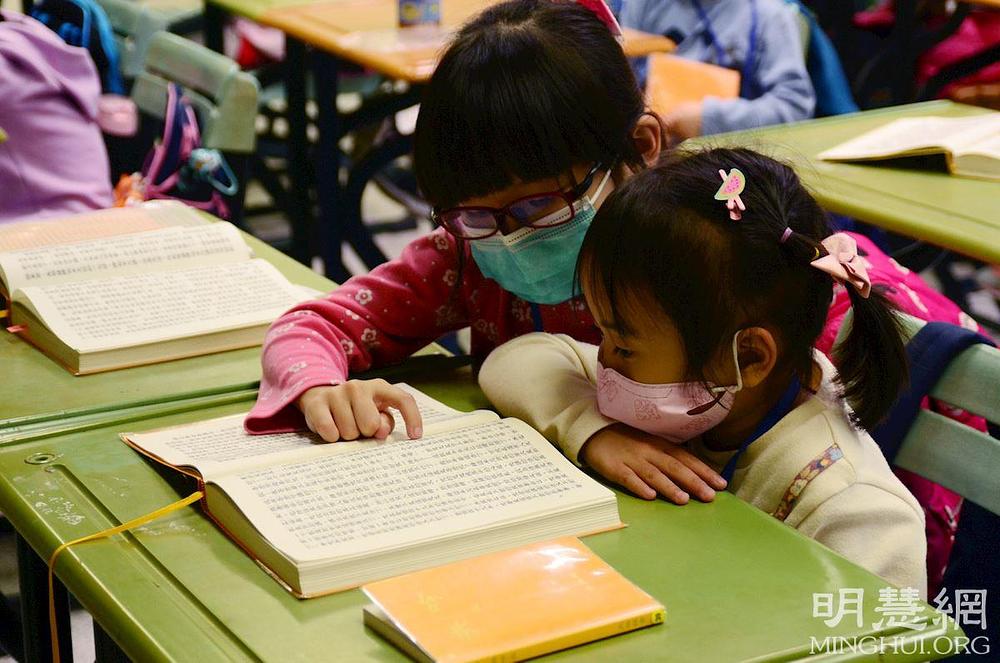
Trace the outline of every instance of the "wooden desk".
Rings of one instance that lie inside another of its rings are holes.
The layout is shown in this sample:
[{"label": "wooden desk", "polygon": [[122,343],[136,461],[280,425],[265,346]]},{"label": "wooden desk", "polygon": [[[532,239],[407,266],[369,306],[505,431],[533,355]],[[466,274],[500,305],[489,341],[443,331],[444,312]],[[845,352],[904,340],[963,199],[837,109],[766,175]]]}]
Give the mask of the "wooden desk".
[{"label": "wooden desk", "polygon": [[[280,29],[290,36],[344,59],[372,69],[390,77],[414,83],[424,82],[432,75],[441,53],[458,27],[491,5],[496,4],[496,0],[451,0],[442,3],[442,24],[438,27],[398,28],[396,0],[331,0],[298,5],[281,5],[264,11],[257,20],[262,23]],[[665,37],[648,34],[633,30],[625,30],[624,50],[632,58],[653,52],[674,50],[674,43]]]},{"label": "wooden desk", "polygon": [[1000,264],[1000,183],[953,176],[943,172],[897,168],[874,164],[825,162],[817,159],[817,154],[853,137],[899,118],[931,115],[957,117],[989,112],[979,108],[946,101],[937,101],[726,134],[699,139],[707,143],[745,146],[771,153],[794,164],[803,180],[824,208],[994,264]]},{"label": "wooden desk", "polygon": [[[886,583],[725,492],[711,504],[694,503],[681,507],[619,495],[619,508],[628,528],[586,538],[596,553],[667,606],[666,624],[555,654],[551,660],[594,661],[786,661],[806,658],[826,638],[899,637],[911,654],[923,641],[928,660],[962,633],[949,619],[919,632],[880,622],[878,592]],[[356,590],[304,601],[293,598],[225,536],[194,506],[128,534],[73,547],[59,559],[58,576],[124,652],[134,660],[405,661],[404,656],[362,626],[363,595]],[[138,420],[0,449],[0,508],[37,553],[45,557],[61,542],[128,520],[178,499],[193,489],[188,481],[144,459],[118,439],[118,431],[147,429],[245,411],[250,400],[195,412]],[[455,407],[469,409],[486,403],[467,372],[407,378],[411,383]],[[860,627],[852,615],[830,628],[814,615],[813,593],[831,593],[836,601],[841,588],[865,592]],[[918,660],[890,647],[879,661]],[[24,462],[42,451],[58,457],[44,466]],[[861,649],[835,660],[875,660]]]}]

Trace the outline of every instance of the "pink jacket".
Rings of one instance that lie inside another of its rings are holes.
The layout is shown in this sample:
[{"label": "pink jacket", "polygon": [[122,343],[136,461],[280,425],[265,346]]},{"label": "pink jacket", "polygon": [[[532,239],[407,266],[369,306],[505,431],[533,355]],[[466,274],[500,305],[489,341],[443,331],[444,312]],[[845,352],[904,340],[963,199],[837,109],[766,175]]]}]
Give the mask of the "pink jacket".
[{"label": "pink jacket", "polygon": [[[597,344],[601,337],[581,297],[559,305],[535,307],[541,323],[536,327],[532,305],[501,288],[496,282],[483,277],[465,244],[461,268],[457,243],[443,228],[411,243],[399,258],[376,268],[369,275],[354,277],[324,299],[305,302],[279,318],[266,335],[263,352],[263,374],[259,397],[245,423],[248,433],[262,433],[286,431],[304,427],[304,419],[293,403],[304,391],[315,386],[337,384],[345,380],[349,373],[400,361],[447,332],[471,326],[472,355],[483,360],[493,348],[519,335],[538,330],[564,334]],[[456,287],[461,269],[461,283]]]},{"label": "pink jacket", "polygon": [[101,87],[97,71],[86,49],[66,45],[60,37],[36,20],[15,12],[0,10],[0,113],[0,126],[8,135],[7,141],[0,145],[0,221],[67,214],[109,207],[113,204],[108,158],[96,118]]}]

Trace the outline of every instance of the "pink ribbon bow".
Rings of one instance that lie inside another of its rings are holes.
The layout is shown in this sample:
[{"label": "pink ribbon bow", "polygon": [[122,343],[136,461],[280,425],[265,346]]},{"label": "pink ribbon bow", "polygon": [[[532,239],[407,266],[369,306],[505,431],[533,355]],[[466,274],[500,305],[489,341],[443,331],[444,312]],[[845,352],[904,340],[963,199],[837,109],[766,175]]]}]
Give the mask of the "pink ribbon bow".
[{"label": "pink ribbon bow", "polygon": [[848,235],[843,233],[836,233],[822,240],[821,244],[829,253],[811,262],[812,266],[828,274],[837,281],[852,286],[865,298],[869,296],[871,289],[871,282],[864,259],[858,255],[856,241]]}]

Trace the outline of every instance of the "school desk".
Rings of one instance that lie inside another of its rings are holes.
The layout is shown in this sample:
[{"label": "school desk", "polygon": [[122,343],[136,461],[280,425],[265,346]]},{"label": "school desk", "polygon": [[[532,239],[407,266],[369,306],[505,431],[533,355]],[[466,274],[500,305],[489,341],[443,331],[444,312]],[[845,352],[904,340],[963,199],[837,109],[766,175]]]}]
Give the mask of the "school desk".
[{"label": "school desk", "polygon": [[[876,660],[862,651],[879,637],[899,637],[900,649],[878,660],[928,660],[962,632],[948,619],[917,632],[881,621],[879,591],[886,583],[731,495],[721,493],[713,503],[677,507],[662,501],[647,502],[619,493],[620,513],[628,527],[584,539],[595,552],[666,606],[666,624],[556,654],[552,660],[593,661],[787,661],[807,657],[811,647],[834,646],[837,638],[864,638],[860,650],[835,660]],[[97,620],[99,655],[110,656],[117,646],[133,660],[404,661],[405,657],[362,626],[363,595],[356,590],[303,601],[291,596],[228,539],[194,506],[131,533],[70,548],[58,560],[58,577]],[[0,450],[0,507],[34,551],[45,559],[61,542],[118,524],[181,498],[194,490],[190,480],[148,461],[120,441],[118,432],[148,429],[245,411],[250,400],[197,411],[126,422],[73,435],[30,441]],[[407,380],[431,395],[463,410],[486,404],[467,371]],[[854,613],[829,627],[823,621],[825,598],[814,613],[814,594],[831,594],[835,606],[841,602],[841,589],[863,590],[860,627]],[[44,590],[30,605],[42,641],[30,645],[36,655],[43,655],[46,643]],[[926,656],[902,656],[923,644]]]},{"label": "school desk", "polygon": [[945,101],[935,101],[706,137],[697,141],[710,145],[740,145],[762,150],[792,162],[821,205],[829,211],[845,215],[994,264],[1000,264],[1000,183],[954,176],[944,172],[894,167],[873,163],[838,163],[819,160],[815,155],[851,138],[899,118],[926,116],[956,117],[991,112],[984,109]]},{"label": "school desk", "polygon": [[[306,124],[306,75],[311,66],[318,114],[315,122],[319,135],[313,166],[320,210],[319,245],[327,276],[340,283],[348,276],[341,259],[342,243],[347,242],[370,268],[387,260],[361,219],[360,201],[367,182],[384,166],[412,151],[412,136],[393,135],[350,167],[344,184],[339,179],[339,167],[344,160],[338,140],[353,130],[379,122],[419,102],[419,86],[429,78],[450,35],[464,21],[498,0],[445,0],[442,4],[442,28],[398,29],[396,0],[208,0],[206,6],[206,45],[221,52],[223,19],[227,13],[243,16],[286,33],[285,80],[287,100],[289,171],[292,186],[294,255],[304,262],[313,252],[307,241],[310,209],[297,203],[308,199],[310,163]],[[361,65],[389,78],[409,84],[400,91],[383,94],[349,115],[337,112],[338,72],[343,62]],[[627,30],[623,47],[632,57],[673,49],[674,43],[664,37]]]},{"label": "school desk", "polygon": [[[0,331],[0,360],[5,378],[0,381],[0,444],[29,430],[55,430],[112,415],[133,408],[154,408],[163,403],[187,399],[198,399],[206,403],[236,391],[255,390],[260,377],[260,346],[89,375],[75,376],[45,354],[16,335]],[[335,284],[245,233],[244,238],[257,256],[268,260],[293,282],[324,292],[332,290]]]}]

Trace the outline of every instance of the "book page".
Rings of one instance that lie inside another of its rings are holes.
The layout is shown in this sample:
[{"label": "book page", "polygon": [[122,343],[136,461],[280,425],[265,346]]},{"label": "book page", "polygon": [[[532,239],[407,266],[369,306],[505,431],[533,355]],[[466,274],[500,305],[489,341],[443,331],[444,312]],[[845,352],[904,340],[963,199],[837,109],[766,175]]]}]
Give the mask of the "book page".
[{"label": "book page", "polygon": [[250,259],[251,252],[236,227],[225,222],[187,228],[175,227],[81,242],[29,249],[0,254],[0,274],[9,293],[29,285],[43,285],[76,281],[105,276],[133,274],[170,269],[181,269]]},{"label": "book page", "polygon": [[[980,155],[1000,160],[1000,124],[998,124],[990,134],[972,144],[964,146],[956,152],[956,156],[973,155]],[[996,169],[1000,169],[999,163]]]},{"label": "book page", "polygon": [[228,264],[191,269],[42,286],[29,286],[14,293],[14,303],[29,304],[50,329],[71,347],[82,353],[126,347],[269,323],[305,297],[271,264],[259,259]]},{"label": "book page", "polygon": [[[172,465],[194,467],[205,477],[214,477],[225,473],[256,468],[276,463],[304,461],[327,453],[321,448],[331,445],[309,431],[259,435],[248,434],[243,427],[244,413],[143,433],[128,433],[123,435],[132,445],[141,448]],[[426,434],[433,435],[460,421],[466,425],[499,419],[495,413],[483,411],[468,413],[451,408],[404,383],[395,384],[413,395],[421,415]],[[407,440],[403,418],[398,412],[394,412],[395,426],[391,440]],[[337,445],[352,445],[358,442],[338,442]]]},{"label": "book page", "polygon": [[826,160],[859,160],[904,155],[914,152],[920,153],[960,151],[966,146],[973,144],[996,129],[1000,112],[995,117],[991,114],[955,118],[941,117],[920,117],[898,119],[818,154],[818,158]]},{"label": "book page", "polygon": [[6,252],[96,239],[175,226],[195,226],[209,224],[209,217],[177,201],[151,201],[138,206],[121,208],[113,208],[64,217],[33,221],[16,222],[0,225],[0,252]]},{"label": "book page", "polygon": [[567,510],[577,505],[607,500],[611,493],[577,469],[536,432],[521,421],[505,419],[414,440],[328,446],[329,453],[320,458],[225,476],[214,482],[230,497],[262,535],[294,560],[305,561],[358,556],[381,550],[419,544],[465,531],[486,529],[517,519]]}]

